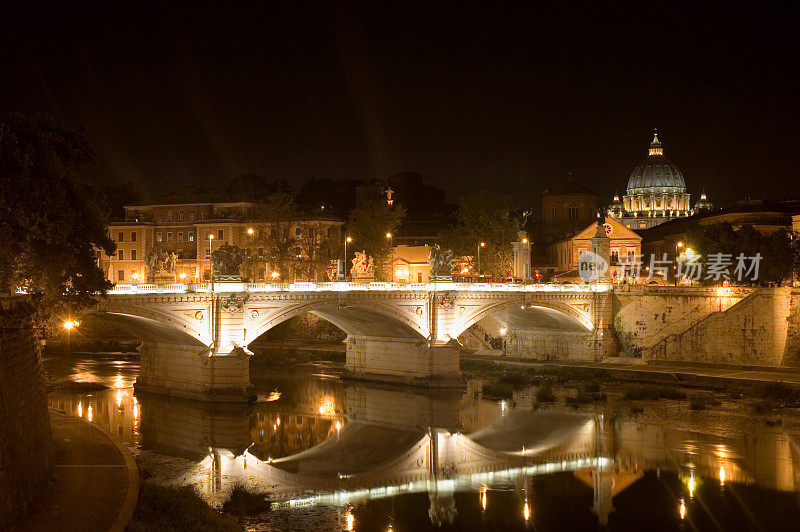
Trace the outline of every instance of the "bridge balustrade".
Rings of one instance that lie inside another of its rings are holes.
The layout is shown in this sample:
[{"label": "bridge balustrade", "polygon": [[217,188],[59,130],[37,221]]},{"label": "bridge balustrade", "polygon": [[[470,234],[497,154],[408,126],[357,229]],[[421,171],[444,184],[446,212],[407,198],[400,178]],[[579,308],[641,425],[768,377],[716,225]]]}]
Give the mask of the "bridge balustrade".
[{"label": "bridge balustrade", "polygon": [[[455,282],[413,283],[371,282],[311,282],[275,283],[262,282],[258,283],[214,283],[215,291],[279,292],[340,291],[477,291],[504,292],[599,292],[611,290],[611,285],[591,285],[543,283],[539,284],[497,283],[459,283]],[[112,294],[161,293],[211,292],[211,283],[168,283],[166,284],[117,284],[107,293]]]}]

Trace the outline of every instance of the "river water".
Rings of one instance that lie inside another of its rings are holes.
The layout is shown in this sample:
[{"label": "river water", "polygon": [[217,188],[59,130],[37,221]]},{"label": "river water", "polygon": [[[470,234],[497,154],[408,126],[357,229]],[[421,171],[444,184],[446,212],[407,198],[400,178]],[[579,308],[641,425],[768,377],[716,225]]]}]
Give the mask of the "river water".
[{"label": "river water", "polygon": [[617,399],[612,385],[608,401],[569,409],[562,398],[572,393],[569,384],[555,388],[559,401],[545,408],[533,405],[534,389],[522,389],[509,402],[482,398],[482,378],[469,378],[464,390],[430,393],[342,381],[336,364],[252,366],[251,378],[260,399],[253,405],[214,405],[132,393],[139,361],[119,354],[45,358],[49,382],[95,382],[109,388],[89,391],[57,386],[50,392],[50,407],[84,418],[114,434],[134,452],[144,479],[168,485],[194,485],[208,502],[219,506],[236,485],[268,494],[274,502],[272,511],[247,520],[249,530],[652,530],[800,530],[800,415],[785,408],[779,418],[754,415],[745,400],[720,397],[720,404],[703,411],[690,411],[687,401],[626,402]]}]

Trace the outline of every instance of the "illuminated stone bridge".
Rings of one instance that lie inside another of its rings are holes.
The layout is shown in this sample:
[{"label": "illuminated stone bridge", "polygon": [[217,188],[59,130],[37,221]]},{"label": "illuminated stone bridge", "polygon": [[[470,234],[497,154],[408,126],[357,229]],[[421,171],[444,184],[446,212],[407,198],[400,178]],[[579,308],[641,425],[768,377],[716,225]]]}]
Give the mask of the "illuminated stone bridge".
[{"label": "illuminated stone bridge", "polygon": [[798,290],[786,289],[637,287],[615,290],[609,284],[581,285],[329,283],[216,283],[212,284],[118,285],[98,305],[98,315],[129,327],[141,340],[141,371],[137,385],[140,389],[179,396],[216,400],[244,400],[249,394],[248,345],[269,329],[290,318],[310,311],[346,331],[346,372],[355,378],[431,386],[450,386],[460,382],[458,340],[480,322],[484,338],[501,338],[503,349],[511,356],[599,361],[622,352],[650,358],[675,359],[687,351],[707,362],[746,363],[777,366],[797,363]]},{"label": "illuminated stone bridge", "polygon": [[249,387],[247,346],[270,328],[295,316],[308,312],[318,315],[346,332],[346,368],[353,377],[446,387],[460,381],[456,338],[471,326],[489,316],[503,316],[536,327],[568,332],[580,336],[585,356],[596,360],[613,353],[614,345],[611,335],[611,294],[607,289],[585,286],[478,285],[472,284],[311,283],[273,284],[216,283],[193,285],[160,285],[118,286],[97,306],[100,316],[128,326],[143,342],[141,371],[137,385],[143,389],[194,397],[205,396],[214,399],[239,396]]}]

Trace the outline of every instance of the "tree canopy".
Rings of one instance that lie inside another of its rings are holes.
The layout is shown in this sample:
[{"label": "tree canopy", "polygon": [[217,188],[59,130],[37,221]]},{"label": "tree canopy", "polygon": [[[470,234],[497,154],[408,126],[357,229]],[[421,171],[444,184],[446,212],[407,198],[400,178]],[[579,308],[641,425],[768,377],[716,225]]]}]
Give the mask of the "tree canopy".
[{"label": "tree canopy", "polygon": [[[263,272],[265,263],[270,263],[273,272],[279,272],[281,280],[288,280],[295,277],[317,280],[324,279],[332,259],[338,255],[338,242],[328,235],[326,226],[321,220],[311,219],[302,215],[293,197],[285,192],[277,191],[270,195],[261,203],[254,205],[250,212],[255,232],[243,268],[246,276],[254,280]],[[303,221],[293,227],[292,222]]]},{"label": "tree canopy", "polygon": [[790,232],[783,229],[764,234],[747,225],[737,230],[728,223],[719,223],[700,227],[687,233],[687,245],[703,257],[701,261],[706,260],[710,255],[719,253],[730,255],[735,265],[737,257],[742,254],[746,257],[754,257],[761,254],[758,279],[754,281],[742,280],[742,282],[751,282],[757,284],[773,283],[778,285],[787,280],[791,279],[797,251]]},{"label": "tree canopy", "polygon": [[405,208],[400,205],[390,206],[384,198],[376,197],[364,201],[357,207],[351,211],[347,225],[347,235],[354,240],[347,251],[351,254],[357,251],[363,251],[374,259],[376,279],[381,280],[387,280],[391,278],[390,262],[393,240],[386,235],[395,233],[405,215]]},{"label": "tree canopy", "polygon": [[66,304],[73,309],[94,304],[96,292],[104,293],[111,286],[96,262],[96,248],[112,254],[116,246],[108,234],[105,205],[99,192],[87,179],[87,172],[95,162],[96,156],[85,136],[80,132],[60,127],[51,119],[45,116],[27,117],[16,113],[0,122],[0,233],[3,243],[0,247],[0,291],[9,292],[19,288],[25,288],[42,307],[54,310]]},{"label": "tree canopy", "polygon": [[480,269],[482,273],[488,273],[497,279],[506,278],[513,273],[513,243],[518,237],[519,224],[512,214],[514,207],[512,196],[484,193],[477,193],[462,197],[459,204],[457,224],[442,230],[438,239],[443,248],[451,249],[458,255],[476,257],[481,243],[486,243],[480,250]]}]

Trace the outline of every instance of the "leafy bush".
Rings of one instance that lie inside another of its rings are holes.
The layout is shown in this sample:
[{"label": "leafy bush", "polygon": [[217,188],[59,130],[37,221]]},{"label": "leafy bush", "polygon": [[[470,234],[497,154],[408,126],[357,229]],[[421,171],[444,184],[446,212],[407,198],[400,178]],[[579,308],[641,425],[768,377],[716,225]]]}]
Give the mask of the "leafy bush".
[{"label": "leafy bush", "polygon": [[533,373],[523,369],[511,369],[506,371],[498,378],[499,382],[507,384],[511,386],[515,389],[520,389],[524,387],[539,382],[534,376]]},{"label": "leafy bush", "polygon": [[479,360],[462,359],[460,362],[460,369],[463,371],[475,371],[495,373],[502,370],[501,366],[489,361]]},{"label": "leafy bush", "polygon": [[774,402],[768,399],[759,399],[754,401],[750,405],[752,411],[758,414],[766,414],[772,412],[774,408]]},{"label": "leafy bush", "polygon": [[255,493],[241,486],[235,486],[229,498],[223,505],[223,511],[239,517],[257,515],[269,511],[271,506],[271,503],[264,494]]},{"label": "leafy bush", "polygon": [[583,388],[586,393],[596,393],[600,392],[601,387],[599,382],[595,381],[591,381],[584,384]]},{"label": "leafy bush", "polygon": [[511,399],[513,396],[513,387],[509,384],[497,381],[492,381],[494,382],[485,383],[482,388],[483,396],[488,398],[499,399]]},{"label": "leafy bush", "polygon": [[151,532],[155,530],[166,532],[189,530],[201,532],[238,532],[242,529],[236,517],[223,514],[208,505],[192,487],[187,486],[178,488],[161,486],[146,482],[140,485],[138,504],[133,517],[126,528],[127,532]]},{"label": "leafy bush", "polygon": [[537,390],[536,394],[536,398],[538,402],[545,403],[551,403],[556,401],[556,398],[552,390],[552,385],[549,380],[544,380],[540,385]]},{"label": "leafy bush", "polygon": [[689,409],[694,410],[706,410],[707,406],[707,405],[702,399],[694,398],[690,401]]},{"label": "leafy bush", "polygon": [[800,389],[778,382],[774,382],[760,386],[757,392],[757,396],[761,398],[783,403],[800,402]]},{"label": "leafy bush", "polygon": [[718,406],[722,403],[711,394],[695,394],[690,397],[690,410],[706,410],[710,406]]}]

